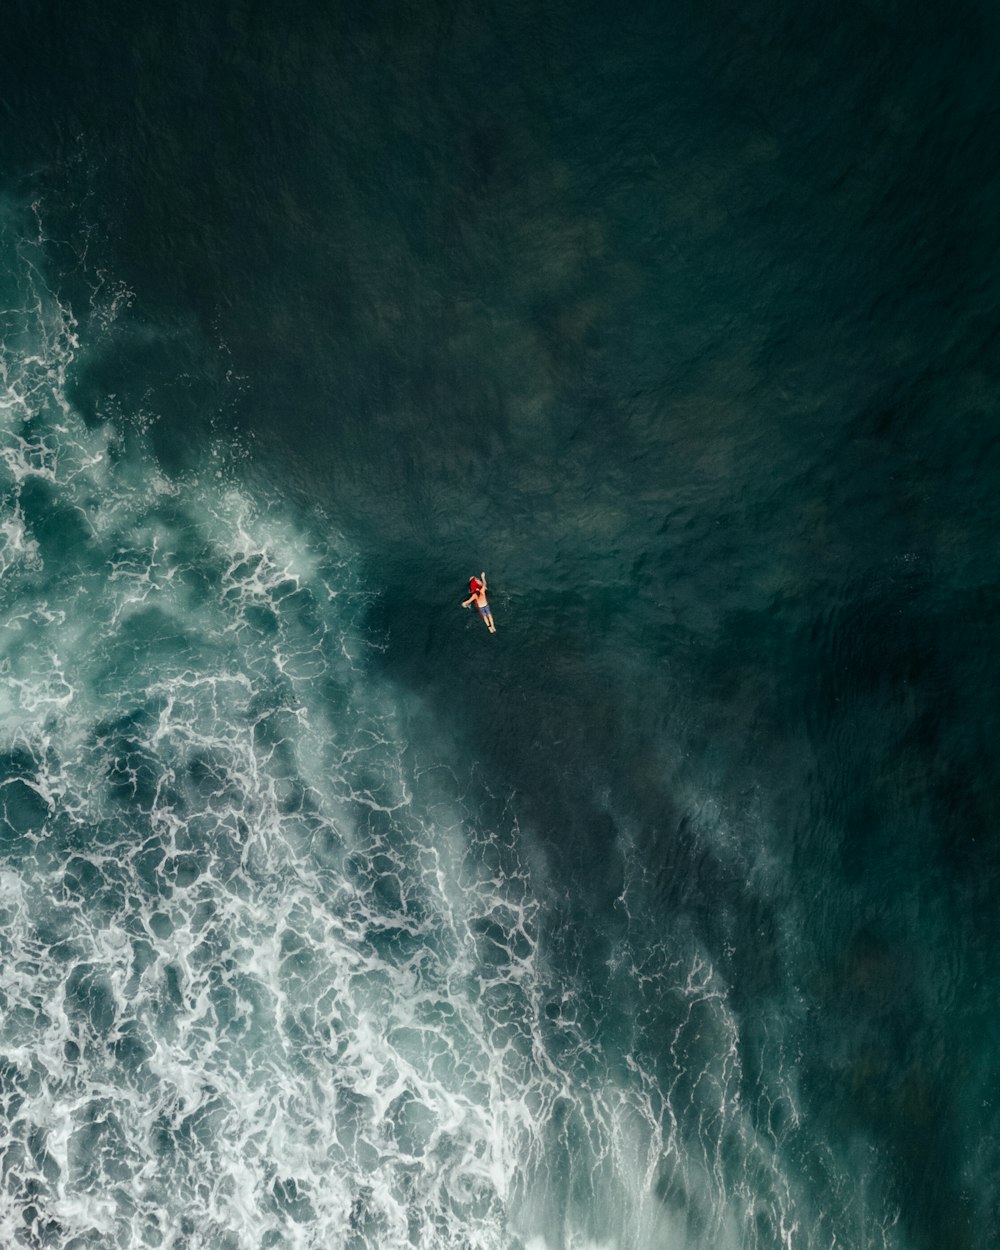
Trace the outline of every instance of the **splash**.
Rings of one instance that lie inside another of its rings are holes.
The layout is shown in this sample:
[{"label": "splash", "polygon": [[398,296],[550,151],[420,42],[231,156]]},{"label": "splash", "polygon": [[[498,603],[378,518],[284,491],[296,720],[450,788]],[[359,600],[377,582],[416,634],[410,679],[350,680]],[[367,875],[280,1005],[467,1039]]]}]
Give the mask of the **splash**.
[{"label": "splash", "polygon": [[[515,804],[453,757],[404,740],[396,696],[368,663],[385,643],[368,625],[374,593],[348,540],[328,528],[307,533],[275,498],[218,469],[222,456],[175,480],[161,474],[143,439],[156,414],[138,413],[128,441],[113,426],[82,421],[67,396],[84,337],[72,313],[46,284],[31,246],[6,237],[0,417],[0,599],[0,1106],[0,1243],[51,1247],[316,1248],[439,1246],[523,1250],[844,1245],[796,1190],[782,1157],[801,1125],[785,1056],[766,1085],[774,1110],[766,1125],[744,1106],[743,1044],[726,986],[708,957],[689,939],[649,941],[637,879],[620,900],[630,918],[612,977],[624,1026],[612,1040],[580,977],[555,967],[546,952],[553,889],[529,863]],[[99,275],[86,332],[105,335],[133,298]]]}]

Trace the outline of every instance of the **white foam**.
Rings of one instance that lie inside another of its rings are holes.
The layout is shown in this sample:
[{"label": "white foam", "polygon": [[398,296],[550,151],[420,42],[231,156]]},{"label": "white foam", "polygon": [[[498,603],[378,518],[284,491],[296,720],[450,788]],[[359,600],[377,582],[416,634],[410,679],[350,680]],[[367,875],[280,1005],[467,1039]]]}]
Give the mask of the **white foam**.
[{"label": "white foam", "polygon": [[[641,904],[626,887],[621,901],[631,929],[616,955],[616,986],[677,1002],[666,1083],[649,1038],[606,1054],[571,978],[547,966],[540,938],[546,921],[544,880],[527,862],[513,807],[484,826],[476,813],[490,796],[455,760],[429,759],[401,739],[394,692],[368,671],[370,589],[343,538],[311,539],[270,500],[216,478],[215,462],[177,482],[167,481],[142,455],[111,455],[113,432],[84,426],[64,391],[81,345],[75,322],[32,271],[23,277],[18,351],[4,350],[0,426],[3,508],[0,748],[7,752],[8,852],[0,877],[1,1056],[20,1109],[0,1130],[10,1167],[0,1186],[0,1242],[15,1245],[30,1206],[52,1245],[247,1247],[467,1246],[487,1250],[629,1250],[753,1246],[760,1203],[787,1250],[817,1246],[799,1213],[809,1207],[784,1179],[779,1152],[798,1115],[767,1134],[741,1104],[741,1041],[725,983],[704,953],[688,944],[639,947]],[[76,562],[52,573],[20,504],[40,480],[88,536]],[[127,310],[132,294],[107,283],[95,290],[94,333]],[[770,1096],[794,1104],[794,1086],[776,1081]]]}]

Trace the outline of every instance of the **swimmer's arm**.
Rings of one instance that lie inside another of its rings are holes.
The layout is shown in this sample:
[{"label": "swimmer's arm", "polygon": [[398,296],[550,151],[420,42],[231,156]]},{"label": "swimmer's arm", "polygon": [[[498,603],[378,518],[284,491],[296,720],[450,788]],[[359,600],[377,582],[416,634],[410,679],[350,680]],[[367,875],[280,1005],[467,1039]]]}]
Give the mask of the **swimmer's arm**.
[{"label": "swimmer's arm", "polygon": [[475,600],[475,595],[472,595],[461,604],[462,607],[465,608],[469,607]]}]

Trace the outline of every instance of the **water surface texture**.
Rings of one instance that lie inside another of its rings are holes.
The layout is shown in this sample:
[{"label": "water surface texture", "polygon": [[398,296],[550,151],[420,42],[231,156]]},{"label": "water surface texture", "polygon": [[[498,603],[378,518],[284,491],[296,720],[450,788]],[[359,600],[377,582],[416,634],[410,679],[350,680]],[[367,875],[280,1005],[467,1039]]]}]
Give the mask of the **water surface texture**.
[{"label": "water surface texture", "polygon": [[[1000,18],[989,4],[477,4],[31,3],[6,15],[0,172],[0,1246],[43,1250],[991,1250],[1000,1242],[998,669],[1000,489]],[[470,574],[486,568],[498,635],[459,608]]]}]

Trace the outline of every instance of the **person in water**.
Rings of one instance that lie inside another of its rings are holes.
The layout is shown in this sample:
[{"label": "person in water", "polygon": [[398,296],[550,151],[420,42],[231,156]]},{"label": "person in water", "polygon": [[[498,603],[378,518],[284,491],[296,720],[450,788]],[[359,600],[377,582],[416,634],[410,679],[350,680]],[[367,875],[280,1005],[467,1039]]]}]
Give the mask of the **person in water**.
[{"label": "person in water", "polygon": [[495,626],[486,596],[486,575],[483,571],[478,578],[472,577],[469,584],[471,594],[462,604],[462,608],[469,608],[474,602],[490,633],[496,633]]}]

